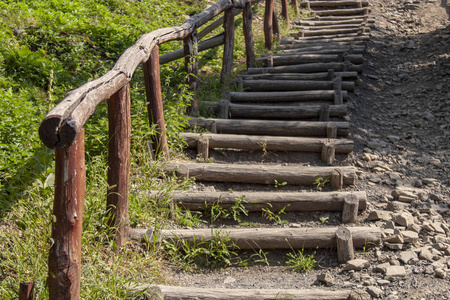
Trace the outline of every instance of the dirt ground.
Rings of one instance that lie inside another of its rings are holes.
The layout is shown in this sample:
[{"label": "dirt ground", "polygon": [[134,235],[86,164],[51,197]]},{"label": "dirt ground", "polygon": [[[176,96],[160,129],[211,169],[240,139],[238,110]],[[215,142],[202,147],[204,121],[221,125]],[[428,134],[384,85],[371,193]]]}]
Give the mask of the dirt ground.
[{"label": "dirt ground", "polygon": [[[168,275],[171,284],[184,286],[243,288],[287,288],[360,289],[368,293],[360,299],[380,298],[385,299],[450,299],[450,214],[449,207],[450,187],[450,7],[446,0],[369,0],[375,21],[366,55],[365,71],[354,94],[350,96],[351,139],[355,140],[355,151],[351,156],[338,162],[342,165],[353,165],[358,167],[358,181],[354,189],[366,191],[370,205],[367,211],[361,215],[357,225],[383,227],[384,246],[356,253],[357,257],[368,261],[368,265],[359,271],[344,271],[342,266],[337,263],[335,250],[318,250],[316,254],[318,265],[314,270],[305,274],[288,271],[284,264],[284,252],[268,253],[269,266],[259,264],[248,267],[231,267],[220,270],[192,273],[173,270]],[[314,162],[307,163],[308,158],[285,154],[270,154],[264,158],[260,153],[247,154],[242,152],[226,156],[212,153],[217,162],[231,160],[235,162],[278,163],[322,165]],[[289,215],[290,222],[282,226],[318,226],[339,225],[340,215],[331,213],[298,214]],[[224,185],[215,185],[215,190],[264,190],[268,188],[255,186]],[[405,273],[400,276],[389,276],[382,268],[389,266],[400,266]],[[317,281],[317,274],[330,274],[334,282],[328,287]],[[398,214],[410,215],[410,223],[402,226],[394,220]],[[416,232],[410,240],[395,240],[399,233]],[[207,184],[199,184],[198,190],[214,189]],[[251,217],[261,222],[260,214]],[[286,186],[285,191],[298,188]]]}]

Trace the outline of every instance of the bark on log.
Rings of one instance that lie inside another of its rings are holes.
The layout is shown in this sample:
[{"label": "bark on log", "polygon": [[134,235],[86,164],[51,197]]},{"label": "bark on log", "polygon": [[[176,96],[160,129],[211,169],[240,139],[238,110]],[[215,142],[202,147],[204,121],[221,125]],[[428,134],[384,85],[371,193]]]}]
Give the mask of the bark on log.
[{"label": "bark on log", "polygon": [[[336,48],[332,49],[314,50],[304,50],[301,48],[296,49],[296,48],[289,49],[285,49],[283,53],[290,54],[294,54],[298,53],[307,54],[338,54],[342,55],[343,53],[347,52],[351,54],[364,54],[366,51],[365,47],[355,48],[351,49],[350,47],[346,49],[340,49],[336,47]],[[282,47],[278,46],[278,50],[283,50]]]},{"label": "bark on log", "polygon": [[252,6],[251,8],[252,2],[250,1],[252,0],[248,1],[244,8],[243,13],[243,30],[245,42],[246,54],[246,64],[247,68],[251,68],[255,66],[255,59],[254,42],[252,30]]},{"label": "bark on log", "polygon": [[[216,230],[210,228],[202,229],[160,230],[159,235],[160,239],[165,240],[174,240],[181,239],[193,244],[194,236],[196,241],[210,241],[213,235],[228,236],[240,250],[269,249],[299,249],[336,248],[336,239],[335,235],[338,228],[334,227],[326,227],[324,228],[252,228],[238,229],[232,228]],[[381,239],[381,230],[377,227],[348,227],[352,234],[353,246],[360,249],[364,247],[380,245]]]},{"label": "bark on log", "polygon": [[[243,87],[246,91],[291,91],[314,90],[333,90],[334,88],[333,81],[322,81],[290,80],[279,81],[275,80],[265,80],[261,79],[259,80],[246,80],[242,81]],[[342,89],[353,92],[355,88],[355,83],[352,81],[342,81]]]},{"label": "bark on log", "polygon": [[333,171],[337,170],[342,173],[343,184],[348,185],[354,184],[356,179],[355,171],[355,167],[308,167],[278,166],[257,166],[220,164],[210,163],[173,163],[164,168],[167,173],[171,173],[175,172],[179,177],[194,177],[199,181],[228,182],[267,184],[271,185],[275,183],[275,180],[282,180],[291,185],[313,185],[318,178],[325,178],[330,177]]},{"label": "bark on log", "polygon": [[358,27],[354,28],[349,28],[329,29],[319,29],[313,30],[304,28],[299,30],[298,32],[298,36],[303,38],[304,37],[317,37],[331,35],[339,35],[351,33],[357,33],[361,31],[365,27]]},{"label": "bark on log", "polygon": [[[287,120],[316,119],[318,119],[320,114],[321,106],[319,105],[291,106],[275,106],[253,105],[234,104],[230,102],[229,109],[229,114],[230,118],[252,119]],[[336,117],[341,118],[347,115],[347,105],[331,105],[329,113],[331,117]]]},{"label": "bark on log", "polygon": [[[342,62],[342,54],[299,54],[287,52],[280,54],[271,56],[272,66],[277,66],[292,65],[312,63]],[[363,55],[359,54],[349,54],[347,59],[352,63],[357,64],[361,64],[365,61]],[[267,63],[265,61],[268,57],[262,57],[261,59],[263,66],[267,66]],[[341,52],[345,53],[346,51]]]},{"label": "bark on log", "polygon": [[[185,209],[202,211],[213,205],[217,204],[224,208],[228,208],[232,206],[236,203],[236,199],[243,199],[242,203],[248,211],[260,211],[264,208],[269,208],[273,211],[279,211],[283,209],[287,212],[292,211],[343,211],[344,199],[349,192],[287,192],[191,192],[177,191],[173,193],[173,200],[176,204]],[[367,206],[367,198],[365,192],[353,192],[359,201],[358,210],[365,210]],[[154,192],[149,197],[167,197]]]},{"label": "bark on log", "polygon": [[[325,81],[330,79],[328,72],[321,72],[317,73],[277,73],[273,74],[269,73],[263,74],[241,75],[237,78],[241,78],[244,80],[257,80],[261,79],[270,80],[318,80]],[[340,77],[344,79],[358,79],[358,72],[334,72],[334,75]]]},{"label": "bark on log", "polygon": [[336,45],[349,44],[349,43],[357,45],[362,45],[366,44],[370,37],[366,35],[359,35],[361,36],[339,37],[334,37],[328,38],[330,37],[307,37],[299,39],[299,38],[286,39],[281,41],[281,44],[289,44],[304,45],[308,47],[314,46],[327,45],[331,43],[336,43]]},{"label": "bark on log", "polygon": [[323,30],[342,29],[356,29],[356,28],[360,29],[363,27],[367,26],[367,22],[364,20],[356,20],[357,23],[344,22],[340,23],[327,25],[321,24],[322,25],[316,24],[309,25],[307,24],[295,25],[291,26],[296,29],[302,29],[308,31],[319,31]]},{"label": "bark on log", "polygon": [[375,19],[370,19],[367,17],[357,18],[353,18],[342,20],[339,19],[335,20],[322,20],[325,18],[320,18],[317,20],[313,20],[303,19],[296,22],[296,24],[300,25],[311,26],[319,27],[324,26],[343,25],[347,24],[351,24],[355,25],[361,24],[365,22],[369,24],[375,23]]},{"label": "bark on log", "polygon": [[33,300],[34,298],[34,282],[30,282],[24,283],[21,282],[19,288],[19,300]]},{"label": "bark on log", "polygon": [[273,24],[274,4],[274,0],[266,0],[265,4],[264,19],[264,28],[265,46],[268,50],[272,50],[273,42]]},{"label": "bark on log", "polygon": [[147,107],[151,127],[155,123],[157,131],[156,135],[152,137],[153,148],[155,152],[155,157],[162,152],[168,159],[169,154],[166,133],[166,129],[163,108],[160,74],[159,57],[159,47],[155,46],[152,50],[152,54],[148,62],[144,63],[143,67],[144,71],[144,77],[146,89]]},{"label": "bark on log", "polygon": [[220,82],[226,86],[228,85],[232,67],[233,60],[234,42],[234,33],[235,29],[234,24],[234,18],[233,9],[228,9],[230,10],[225,11],[224,18],[224,45],[222,65],[222,69],[220,78]]},{"label": "bark on log", "polygon": [[[302,91],[280,92],[230,92],[230,101],[234,102],[295,102],[312,101],[316,102],[321,101],[334,101],[334,90],[325,90],[321,91],[317,90],[313,90],[311,91]],[[349,97],[347,91],[343,91],[342,95],[345,100]]]},{"label": "bark on log", "polygon": [[359,2],[360,3],[364,6],[368,7],[369,3],[368,1],[346,0],[334,0],[332,1],[309,1],[310,3],[310,7],[327,7],[346,6],[357,6]]},{"label": "bark on log", "polygon": [[161,44],[168,41],[182,39],[191,34],[194,29],[199,27],[217,15],[230,8],[234,5],[232,0],[222,0],[209,7],[199,14],[192,17],[180,26],[160,29],[141,36],[135,44],[127,49],[120,57],[113,68],[104,75],[97,79],[87,83],[80,87],[68,93],[65,98],[48,113],[40,126],[39,131],[40,138],[47,147],[52,148],[64,148],[72,144],[78,132],[82,130],[83,126],[88,119],[94,112],[98,104],[108,99],[116,92],[130,81],[138,65],[148,60],[153,49],[157,44]]},{"label": "bark on log", "polygon": [[346,16],[361,15],[365,14],[366,8],[353,8],[349,9],[339,9],[329,10],[331,9],[323,10],[314,10],[314,14],[320,16]]},{"label": "bark on log", "polygon": [[[222,33],[212,38],[198,43],[198,52],[200,52],[219,46],[224,44],[224,34]],[[159,61],[160,59],[160,64],[164,64],[184,57],[185,56],[184,52],[184,48],[181,48],[177,50],[172,52],[161,55],[160,56]]]},{"label": "bark on log", "polygon": [[130,163],[131,125],[131,119],[130,110],[131,106],[130,99],[130,88],[128,84],[112,96],[108,102],[109,137],[108,167],[108,181],[107,202],[108,220],[107,224],[110,228],[114,228],[115,240],[118,249],[127,242],[129,233],[128,195]]},{"label": "bark on log", "polygon": [[[248,68],[248,74],[278,73],[305,73],[326,72],[330,69],[334,69],[337,73],[338,72],[344,71],[345,63],[339,62],[338,63],[334,62],[335,63],[316,63],[293,65],[262,68]],[[363,65],[356,65],[349,63],[347,71],[355,71],[359,73],[363,71]]]},{"label": "bark on log", "polygon": [[187,75],[187,83],[190,87],[191,92],[193,98],[191,102],[188,111],[188,115],[193,116],[198,115],[199,111],[198,92],[198,40],[197,31],[194,29],[193,33],[184,39],[184,48],[185,64],[185,68]]},{"label": "bark on log", "polygon": [[150,294],[150,299],[181,300],[234,300],[238,299],[255,300],[272,300],[281,299],[304,300],[308,300],[312,299],[317,300],[347,300],[351,294],[351,290],[328,291],[330,290],[308,289],[301,290],[289,289],[242,289],[210,288],[185,287],[158,285],[159,286],[152,286],[147,289]]},{"label": "bark on log", "polygon": [[353,151],[354,144],[352,140],[342,139],[314,138],[290,137],[264,136],[234,135],[227,134],[187,133],[180,133],[180,137],[184,138],[188,148],[196,148],[198,141],[202,138],[209,140],[209,147],[213,149],[219,148],[238,149],[258,151],[262,151],[264,149],[267,151],[287,151],[310,152],[320,153],[322,150],[322,143],[329,142],[335,145],[335,149],[336,153],[340,153],[347,154]]},{"label": "bark on log", "polygon": [[349,122],[318,122],[296,121],[283,121],[261,120],[241,120],[235,119],[231,120],[221,119],[197,119],[193,118],[188,121],[190,127],[196,127],[205,128],[207,120],[214,120],[216,124],[217,132],[223,134],[238,134],[261,135],[291,136],[296,137],[300,136],[309,137],[323,137],[327,136],[327,127],[329,123],[337,124],[337,136],[347,136],[349,133]]},{"label": "bark on log", "polygon": [[345,263],[350,260],[354,259],[354,253],[353,240],[352,233],[350,229],[344,227],[340,227],[336,232],[338,262],[342,264],[343,263]]},{"label": "bark on log", "polygon": [[79,299],[80,295],[81,261],[81,240],[83,216],[86,181],[84,135],[84,129],[76,137],[75,141],[70,147],[62,149],[56,149],[55,154],[55,196],[53,208],[52,236],[53,242],[49,252],[48,272],[49,299]]}]

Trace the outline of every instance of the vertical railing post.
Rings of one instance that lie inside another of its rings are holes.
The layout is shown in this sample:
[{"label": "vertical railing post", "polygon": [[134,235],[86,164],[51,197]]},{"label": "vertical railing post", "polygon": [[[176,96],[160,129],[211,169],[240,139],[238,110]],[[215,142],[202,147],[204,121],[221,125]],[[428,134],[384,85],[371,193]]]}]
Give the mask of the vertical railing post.
[{"label": "vertical railing post", "polygon": [[274,8],[273,15],[273,35],[277,41],[280,37],[280,31],[278,21],[275,10]]},{"label": "vertical railing post", "polygon": [[292,0],[292,2],[291,2],[295,9],[296,16],[297,15],[299,14],[299,9],[298,0]]},{"label": "vertical railing post", "polygon": [[255,64],[254,41],[252,31],[252,5],[251,0],[249,0],[245,5],[243,11],[243,30],[245,42],[246,52],[246,61],[247,69],[252,68],[256,65]]},{"label": "vertical railing post", "polygon": [[193,100],[190,105],[188,112],[190,116],[194,116],[199,113],[198,92],[198,39],[197,28],[192,33],[184,39],[185,68],[187,73],[187,83],[190,87],[193,94]]},{"label": "vertical railing post", "polygon": [[49,253],[49,272],[48,277],[49,295],[49,299],[80,299],[80,293],[82,225],[86,183],[85,158],[84,135],[84,129],[78,133],[72,145],[63,149],[56,149],[55,154],[55,196],[53,210],[52,235],[53,244],[51,245]]},{"label": "vertical railing post", "polygon": [[149,117],[150,126],[156,124],[157,133],[153,138],[152,142],[155,153],[155,158],[159,153],[164,153],[165,157],[169,157],[165,122],[164,117],[161,87],[160,73],[159,56],[159,46],[155,45],[151,52],[149,60],[143,64],[145,82],[146,90],[147,106]]},{"label": "vertical railing post", "polygon": [[30,282],[22,283],[21,281],[19,288],[19,300],[33,300],[34,298],[34,282]]},{"label": "vertical railing post", "polygon": [[288,0],[283,0],[281,1],[282,7],[282,16],[285,20],[288,27],[289,25],[289,13]]},{"label": "vertical railing post", "polygon": [[233,58],[234,42],[234,15],[233,8],[232,8],[225,11],[224,16],[224,51],[222,65],[222,70],[220,79],[221,83],[226,86],[229,82],[229,78],[231,74]]},{"label": "vertical railing post", "polygon": [[108,104],[109,126],[108,179],[107,203],[108,219],[108,226],[114,228],[115,240],[117,247],[119,248],[126,243],[129,233],[128,194],[129,184],[131,131],[130,100],[130,90],[129,83],[110,97]]},{"label": "vertical railing post", "polygon": [[274,5],[274,0],[266,0],[265,4],[264,23],[265,46],[268,50],[272,50],[273,44],[273,25]]}]

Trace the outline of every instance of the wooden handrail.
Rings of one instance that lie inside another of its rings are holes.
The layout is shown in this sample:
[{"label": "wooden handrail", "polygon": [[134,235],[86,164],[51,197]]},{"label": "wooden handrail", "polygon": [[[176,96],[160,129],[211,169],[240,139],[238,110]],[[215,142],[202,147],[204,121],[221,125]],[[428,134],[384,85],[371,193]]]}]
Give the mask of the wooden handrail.
[{"label": "wooden handrail", "polygon": [[219,14],[231,8],[236,7],[240,8],[244,7],[248,0],[221,0],[197,15],[193,16],[180,26],[159,29],[141,36],[135,44],[127,49],[120,57],[113,68],[104,75],[97,79],[87,83],[76,89],[68,93],[64,99],[47,114],[40,126],[39,131],[40,138],[45,145],[50,148],[64,148],[70,146],[73,142],[78,132],[80,132],[88,119],[94,112],[98,104],[108,99],[115,93],[125,85],[130,82],[134,72],[139,65],[147,61],[153,48],[157,45],[170,41],[184,39],[189,35],[197,28],[201,26]]}]

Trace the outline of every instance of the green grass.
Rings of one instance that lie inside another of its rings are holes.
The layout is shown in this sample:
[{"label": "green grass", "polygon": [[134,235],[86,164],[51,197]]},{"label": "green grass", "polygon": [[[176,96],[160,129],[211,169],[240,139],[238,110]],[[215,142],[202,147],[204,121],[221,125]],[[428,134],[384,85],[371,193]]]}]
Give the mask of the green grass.
[{"label": "green grass", "polygon": [[[38,127],[49,109],[62,100],[68,91],[102,75],[113,66],[118,57],[143,34],[159,28],[179,25],[185,21],[185,15],[194,15],[206,7],[205,1],[174,0],[170,1],[148,0],[137,1],[117,0],[7,0],[0,2],[0,109],[0,231],[0,299],[17,299],[20,282],[35,282],[36,299],[48,299],[47,264],[49,248],[52,244],[51,235],[54,169],[54,152],[44,147],[38,138]],[[83,229],[81,299],[125,299],[134,283],[160,283],[165,281],[162,262],[168,254],[151,243],[129,243],[120,249],[108,238],[106,206],[108,125],[106,104],[102,103],[85,125],[87,183]],[[146,190],[157,190],[162,195],[170,195],[171,191],[189,188],[193,181],[171,177],[162,172],[163,159],[153,164],[147,151],[147,145],[156,129],[149,127],[142,70],[138,68],[131,83],[131,109],[132,129],[131,138],[130,223],[132,227],[206,226],[200,214],[183,211],[171,202],[170,196],[151,198]],[[183,144],[177,136],[186,124],[185,110],[191,96],[185,84],[184,60],[161,66],[164,107],[170,150],[174,157],[180,157]],[[219,82],[223,46],[200,53],[200,100],[217,101],[221,98],[223,88]],[[242,26],[237,20],[234,75],[245,67]],[[182,44],[178,41],[160,45],[160,52],[165,53],[179,48]],[[255,26],[255,40],[260,44],[262,31]],[[220,240],[214,245],[209,245],[226,253]],[[231,212],[233,219],[238,220],[240,207]],[[212,261],[204,252],[202,256],[208,263]],[[211,36],[224,29],[218,28]],[[261,14],[264,9],[258,8],[257,13]],[[171,259],[177,260],[175,253]]]}]

